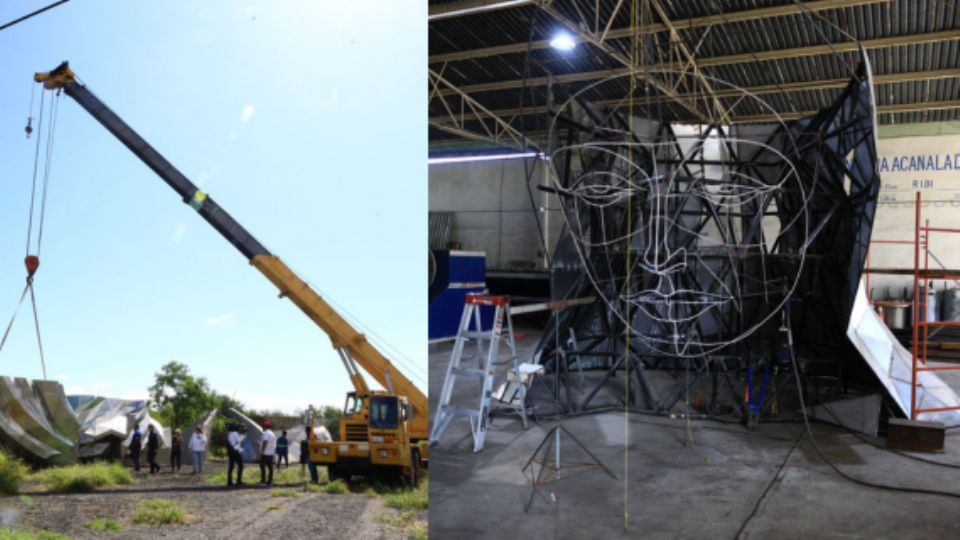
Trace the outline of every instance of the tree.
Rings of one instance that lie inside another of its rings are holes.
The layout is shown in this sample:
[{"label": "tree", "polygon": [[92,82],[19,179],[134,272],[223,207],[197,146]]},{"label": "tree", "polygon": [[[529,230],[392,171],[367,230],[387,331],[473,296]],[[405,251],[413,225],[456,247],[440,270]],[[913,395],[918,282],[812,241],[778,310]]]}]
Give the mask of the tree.
[{"label": "tree", "polygon": [[222,406],[222,396],[217,396],[211,389],[205,378],[191,375],[186,365],[172,360],[161,367],[161,371],[155,374],[155,384],[149,388],[150,395],[155,407],[158,418],[164,423],[172,427],[189,427],[198,421],[213,408]]},{"label": "tree", "polygon": [[335,441],[339,439],[339,425],[342,415],[342,411],[338,408],[330,406],[323,406],[319,412],[318,410],[318,416],[324,418],[326,421],[326,426],[332,437]]}]

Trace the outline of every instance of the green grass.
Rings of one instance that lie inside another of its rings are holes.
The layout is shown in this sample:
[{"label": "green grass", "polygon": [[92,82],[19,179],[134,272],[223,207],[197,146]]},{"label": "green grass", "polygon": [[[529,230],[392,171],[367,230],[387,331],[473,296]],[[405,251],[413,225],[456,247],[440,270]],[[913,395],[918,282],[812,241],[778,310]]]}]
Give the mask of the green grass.
[{"label": "green grass", "polygon": [[265,506],[265,509],[273,511],[274,510],[278,510],[282,507],[278,504],[270,504]]},{"label": "green grass", "polygon": [[185,512],[179,502],[163,499],[148,499],[140,502],[132,516],[132,521],[137,524],[160,525],[180,524],[186,522],[187,517]]},{"label": "green grass", "polygon": [[204,481],[211,484],[226,484],[227,480],[227,471],[222,471],[216,473],[205,476]]},{"label": "green grass", "polygon": [[326,493],[331,494],[339,494],[346,493],[348,490],[347,485],[343,481],[338,479],[328,483],[322,486],[322,490]]},{"label": "green grass", "polygon": [[16,457],[0,452],[0,494],[13,495],[18,493],[19,487],[19,482],[26,477],[28,472],[26,466]]},{"label": "green grass", "polygon": [[87,523],[87,527],[92,530],[100,532],[115,532],[123,530],[123,525],[119,522],[111,518],[94,518]]},{"label": "green grass", "polygon": [[368,491],[372,489],[384,498],[384,504],[388,507],[400,510],[424,510],[428,509],[428,481],[424,479],[420,481],[420,486],[414,490],[399,488],[391,488],[378,484],[374,484]]},{"label": "green grass", "polygon": [[407,530],[410,539],[415,540],[427,540],[428,536],[428,526],[426,521],[417,521],[411,526]]},{"label": "green grass", "polygon": [[30,479],[38,481],[47,491],[67,493],[76,493],[89,492],[99,488],[134,483],[133,478],[129,470],[117,463],[95,463],[91,464],[77,465],[50,468],[39,471],[31,475]]},{"label": "green grass", "polygon": [[377,515],[374,517],[375,521],[403,529],[407,527],[410,524],[414,517],[415,512],[411,511],[407,511],[397,515]]},{"label": "green grass", "polygon": [[35,532],[18,529],[0,528],[0,540],[69,540],[69,536],[55,532],[43,531]]},{"label": "green grass", "polygon": [[286,488],[282,489],[278,488],[276,489],[272,489],[270,493],[271,497],[281,497],[290,498],[297,497],[298,494],[295,490]]},{"label": "green grass", "polygon": [[410,538],[426,540],[427,536],[427,522],[424,520],[415,520],[416,512],[412,510],[408,510],[398,515],[378,515],[374,517],[375,521],[379,522],[404,531]]},{"label": "green grass", "polygon": [[[275,469],[273,479],[275,484],[298,484],[303,482],[305,478],[309,480],[309,471],[305,471],[305,477],[301,477],[299,467],[291,467],[279,470]],[[227,473],[225,470],[205,476],[205,482],[212,484],[226,484],[227,480]],[[244,471],[244,477],[253,480],[259,481],[260,475],[258,464],[245,464]],[[319,471],[321,481],[325,480],[325,471]]]},{"label": "green grass", "polygon": [[315,484],[311,483],[304,484],[304,492],[309,493],[318,493],[325,492],[326,485]]},{"label": "green grass", "polygon": [[[278,484],[298,484],[309,479],[309,471],[305,470],[302,477],[299,466],[292,467],[276,470],[274,476],[274,482]],[[324,475],[324,471],[318,471],[322,477]],[[321,469],[325,469],[323,466]]]}]

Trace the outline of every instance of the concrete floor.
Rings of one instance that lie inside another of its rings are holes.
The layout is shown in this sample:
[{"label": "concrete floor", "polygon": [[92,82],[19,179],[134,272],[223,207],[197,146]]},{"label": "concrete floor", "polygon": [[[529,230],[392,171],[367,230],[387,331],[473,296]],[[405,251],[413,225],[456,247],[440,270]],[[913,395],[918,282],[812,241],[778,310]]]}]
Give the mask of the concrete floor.
[{"label": "concrete floor", "polygon": [[[960,538],[960,518],[956,518],[957,498],[911,494],[869,488],[844,480],[819,459],[801,424],[764,424],[752,432],[739,425],[632,415],[626,423],[624,413],[607,413],[564,420],[563,425],[581,441],[618,477],[614,480],[596,467],[563,469],[564,479],[543,487],[527,514],[523,508],[531,493],[530,481],[520,471],[554,422],[547,416],[523,430],[518,418],[498,417],[489,429],[484,450],[474,455],[467,419],[457,419],[431,451],[430,480],[430,535],[439,538],[734,538],[759,501],[757,511],[744,528],[741,538]],[[960,470],[924,463],[879,449],[838,428],[817,424],[812,427],[817,442],[830,459],[851,476],[874,482],[960,493]],[[450,344],[432,345],[430,356],[430,408],[435,407],[449,360]],[[948,431],[947,454],[923,457],[960,466],[960,429]],[[562,460],[576,462],[590,461],[569,439],[561,438]],[[532,349],[538,337],[530,332],[519,344],[521,351]]]}]

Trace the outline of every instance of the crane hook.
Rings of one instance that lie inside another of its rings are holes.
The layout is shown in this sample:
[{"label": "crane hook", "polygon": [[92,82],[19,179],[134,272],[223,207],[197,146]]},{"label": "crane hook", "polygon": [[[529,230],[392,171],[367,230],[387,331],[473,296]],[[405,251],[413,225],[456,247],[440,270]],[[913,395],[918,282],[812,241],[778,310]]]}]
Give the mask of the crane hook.
[{"label": "crane hook", "polygon": [[29,139],[32,132],[33,132],[32,123],[32,117],[28,117],[28,122],[25,128],[26,136]]},{"label": "crane hook", "polygon": [[31,281],[39,266],[39,257],[35,255],[27,255],[24,261],[28,274],[27,278],[28,282]]}]

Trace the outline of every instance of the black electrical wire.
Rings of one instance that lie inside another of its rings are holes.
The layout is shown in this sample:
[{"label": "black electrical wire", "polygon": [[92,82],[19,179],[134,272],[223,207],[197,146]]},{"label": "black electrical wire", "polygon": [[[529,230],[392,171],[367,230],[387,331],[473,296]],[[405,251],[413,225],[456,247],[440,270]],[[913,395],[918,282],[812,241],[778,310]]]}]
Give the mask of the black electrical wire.
[{"label": "black electrical wire", "polygon": [[[892,491],[910,493],[945,496],[960,498],[960,493],[950,492],[920,488],[907,487],[887,485],[861,479],[852,476],[844,472],[830,460],[826,456],[818,445],[811,429],[803,397],[803,393],[798,381],[798,394],[803,418],[806,431],[815,450],[820,458],[825,462],[840,476],[854,483],[868,487]],[[792,363],[796,380],[800,381],[795,358],[791,347],[790,351]]]},{"label": "black electrical wire", "polygon": [[54,3],[23,16],[17,19],[11,21],[0,26],[0,31],[13,26],[17,24],[65,3],[70,0],[60,0]]},{"label": "black electrical wire", "polygon": [[821,404],[826,412],[829,414],[836,424],[857,438],[862,442],[871,446],[876,449],[891,453],[917,461],[933,465],[956,469],[960,469],[960,464],[949,463],[933,460],[910,454],[905,452],[889,448],[876,444],[861,433],[841,424],[839,420],[825,404]]},{"label": "black electrical wire", "polygon": [[799,445],[803,437],[803,433],[801,432],[779,466],[776,472],[771,479],[764,490],[758,498],[751,512],[743,522],[734,537],[736,540],[740,537],[747,525],[758,512],[761,504],[774,484],[781,478],[781,474],[793,453]]},{"label": "black electrical wire", "polygon": [[[792,342],[789,348],[792,367],[797,385],[800,406],[805,428],[804,434],[808,436],[817,455],[839,476],[850,482],[866,487],[888,491],[960,498],[960,493],[950,492],[921,488],[888,485],[857,478],[844,472],[826,456],[818,444],[811,428],[803,396],[796,359],[793,353]],[[738,539],[748,523],[755,515],[760,503],[773,483],[771,483],[758,500],[753,511],[742,524],[734,538]],[[914,456],[908,456],[922,461],[930,462]],[[774,477],[775,478],[779,475],[779,471]],[[952,467],[951,465],[943,464]]]}]

